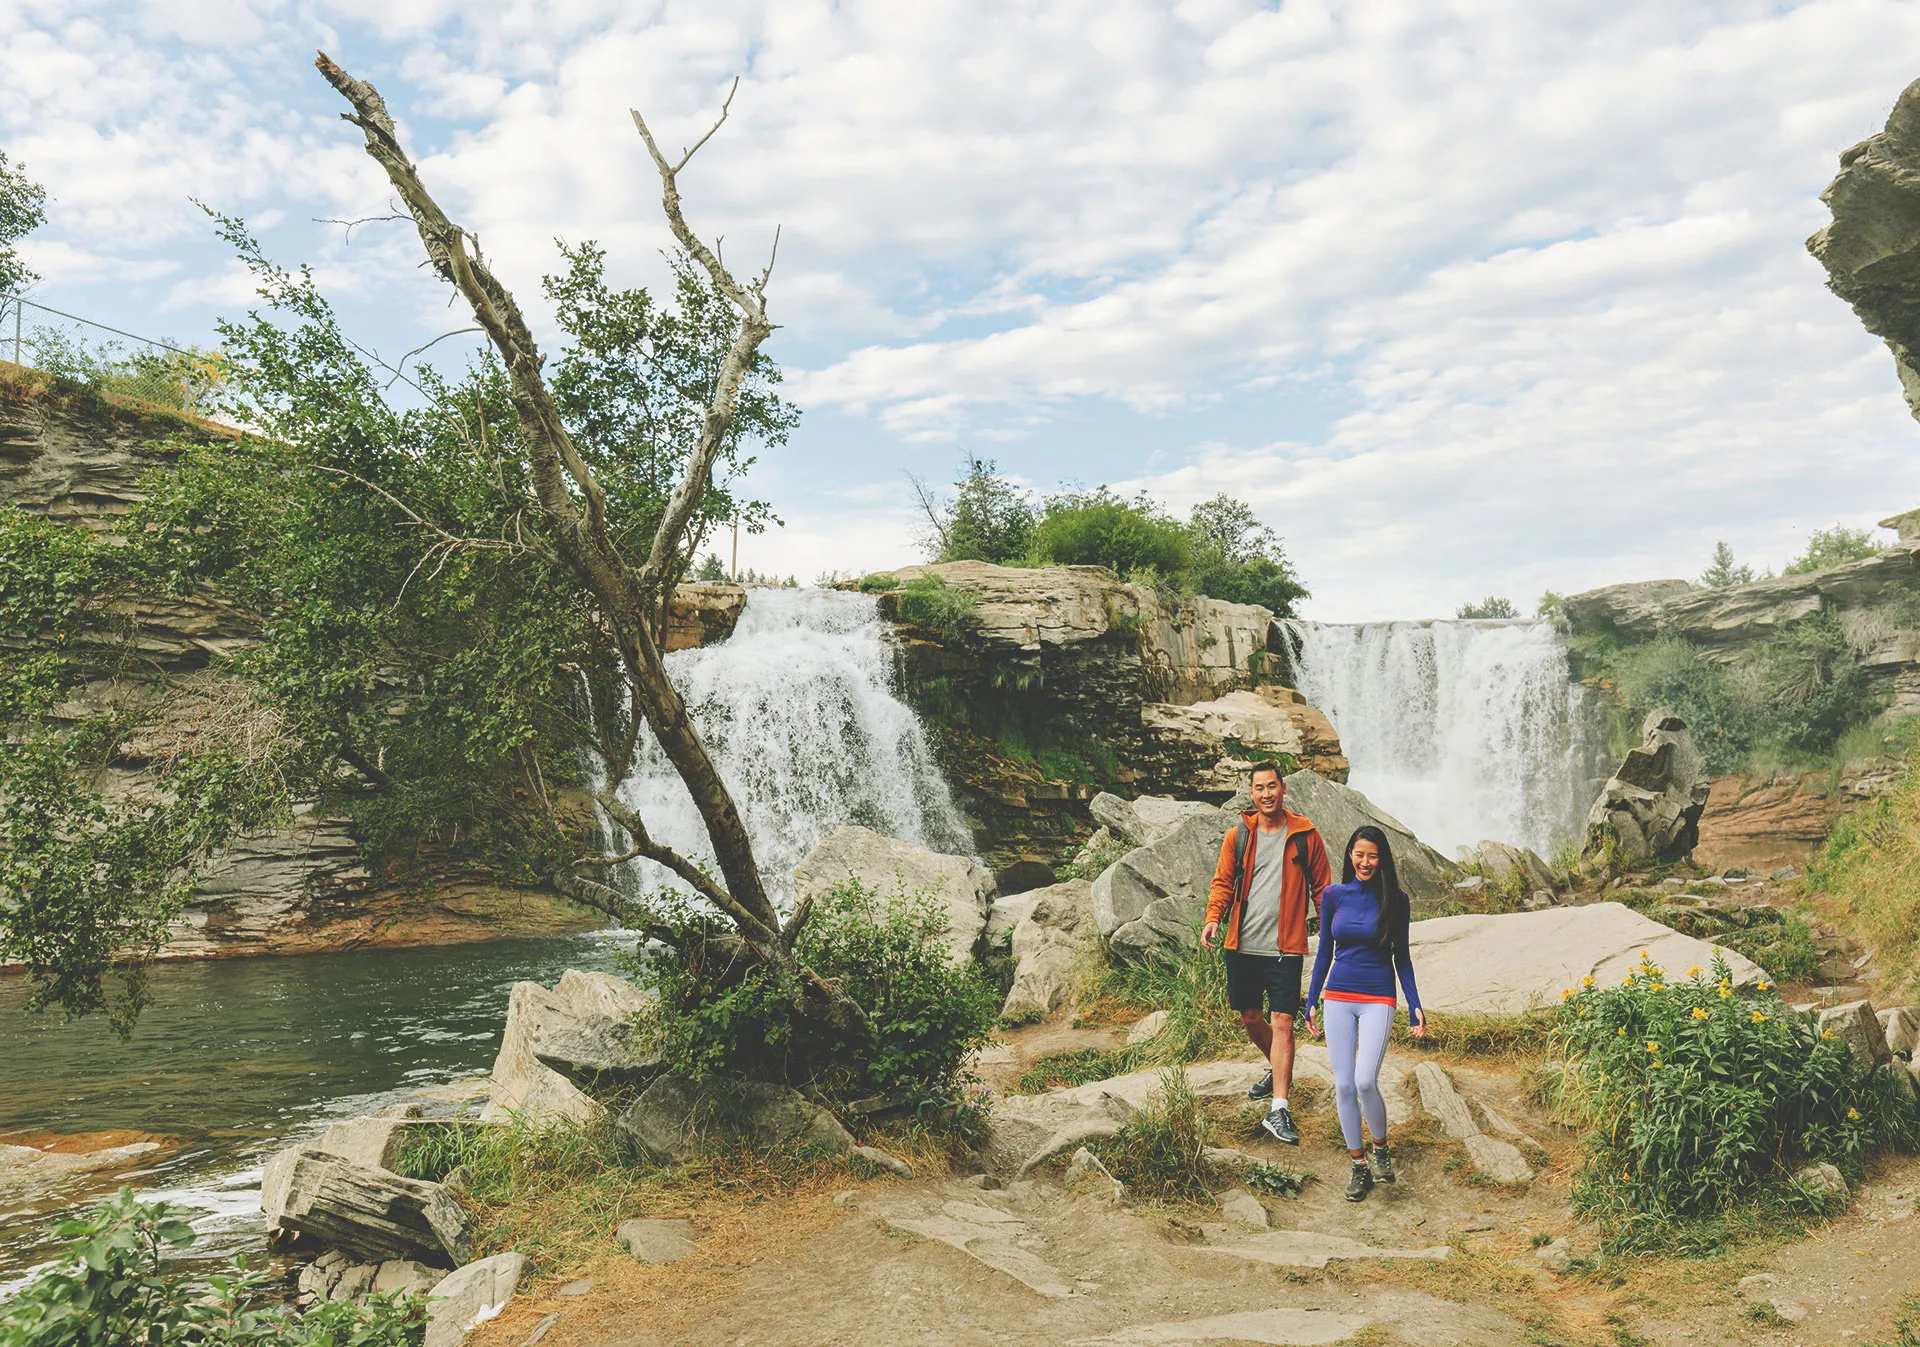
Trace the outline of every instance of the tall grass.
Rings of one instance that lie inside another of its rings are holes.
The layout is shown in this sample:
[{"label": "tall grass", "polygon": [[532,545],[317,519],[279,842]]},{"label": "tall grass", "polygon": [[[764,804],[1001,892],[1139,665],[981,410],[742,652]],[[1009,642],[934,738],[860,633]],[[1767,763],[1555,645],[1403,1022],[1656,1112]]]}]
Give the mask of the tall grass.
[{"label": "tall grass", "polygon": [[1916,967],[1916,942],[1920,940],[1920,853],[1920,771],[1913,772],[1893,793],[1877,798],[1838,821],[1808,867],[1807,887],[1824,893],[1848,924],[1874,947],[1882,963],[1886,989],[1892,993],[1920,991],[1920,967]]},{"label": "tall grass", "polygon": [[1112,1174],[1134,1194],[1161,1201],[1211,1202],[1212,1167],[1204,1156],[1209,1144],[1209,1128],[1183,1069],[1175,1067],[1162,1074],[1160,1088],[1118,1133],[1091,1145]]}]

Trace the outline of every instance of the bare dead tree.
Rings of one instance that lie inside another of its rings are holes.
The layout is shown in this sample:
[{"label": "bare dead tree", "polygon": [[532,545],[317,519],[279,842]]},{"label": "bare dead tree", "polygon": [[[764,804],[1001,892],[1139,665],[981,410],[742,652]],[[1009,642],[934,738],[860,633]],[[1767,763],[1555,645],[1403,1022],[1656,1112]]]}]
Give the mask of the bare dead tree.
[{"label": "bare dead tree", "polygon": [[[632,119],[661,179],[663,212],[676,240],[739,314],[739,329],[722,360],[698,438],[642,561],[624,555],[608,522],[606,493],[572,442],[542,375],[543,357],[513,296],[486,264],[474,235],[451,220],[431,196],[401,145],[384,100],[370,83],[353,79],[322,52],[315,66],[354,109],[342,117],[363,131],[367,153],[382,167],[415,224],[432,267],[462,295],[506,367],[532,498],[530,512],[543,547],[591,596],[618,655],[622,686],[588,689],[608,782],[597,801],[630,837],[624,852],[583,856],[550,876],[562,893],[617,916],[628,916],[624,898],[589,875],[637,857],[657,862],[730,919],[749,954],[792,978],[798,1010],[844,1029],[864,1022],[863,1013],[840,987],[819,977],[795,959],[794,942],[809,913],[804,904],[783,924],[765,889],[743,821],[663,663],[663,627],[672,568],[733,427],[739,390],[773,325],[767,315],[765,290],[774,261],[743,285],[689,226],[683,214],[677,176],[726,120],[732,91],[712,127],[676,160],[669,160],[637,110]],[[643,725],[650,729],[700,812],[721,873],[717,879],[683,854],[652,838],[643,819],[619,800],[614,790],[634,765]]]}]

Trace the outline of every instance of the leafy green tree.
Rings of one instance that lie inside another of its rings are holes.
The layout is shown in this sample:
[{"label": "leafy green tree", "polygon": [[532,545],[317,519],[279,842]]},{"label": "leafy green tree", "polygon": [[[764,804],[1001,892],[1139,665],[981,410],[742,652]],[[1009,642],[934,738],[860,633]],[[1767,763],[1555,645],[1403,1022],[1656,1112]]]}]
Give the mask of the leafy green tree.
[{"label": "leafy green tree", "polygon": [[915,479],[915,491],[927,520],[926,549],[932,561],[978,560],[1003,565],[1023,563],[1029,551],[1035,515],[1028,495],[998,473],[995,461],[968,454],[951,498],[942,500]]},{"label": "leafy green tree", "polygon": [[1722,588],[1751,583],[1755,577],[1752,566],[1737,563],[1733,551],[1728,543],[1723,540],[1716,542],[1711,564],[1700,577],[1700,583],[1707,588]]},{"label": "leafy green tree", "polygon": [[1260,522],[1246,503],[1221,493],[1193,508],[1187,528],[1191,543],[1191,584],[1197,591],[1225,601],[1257,604],[1272,610],[1278,617],[1293,617],[1296,604],[1310,594],[1293,571],[1277,534]]},{"label": "leafy green tree", "polygon": [[1837,523],[1829,529],[1815,530],[1809,535],[1807,549],[1784,567],[1784,574],[1806,573],[1829,568],[1876,555],[1881,550],[1873,543],[1871,531],[1864,529],[1851,529]]},{"label": "leafy green tree", "polygon": [[1490,595],[1480,600],[1464,603],[1455,611],[1458,619],[1506,619],[1519,617],[1518,610],[1512,602],[1504,597]]},{"label": "leafy green tree", "polygon": [[708,553],[702,560],[695,575],[696,579],[705,582],[718,582],[725,581],[729,578],[724,564],[716,554]]},{"label": "leafy green tree", "polygon": [[16,245],[19,240],[45,222],[45,190],[27,177],[23,168],[10,162],[5,152],[0,150],[0,295],[15,295],[39,278],[19,255]]}]

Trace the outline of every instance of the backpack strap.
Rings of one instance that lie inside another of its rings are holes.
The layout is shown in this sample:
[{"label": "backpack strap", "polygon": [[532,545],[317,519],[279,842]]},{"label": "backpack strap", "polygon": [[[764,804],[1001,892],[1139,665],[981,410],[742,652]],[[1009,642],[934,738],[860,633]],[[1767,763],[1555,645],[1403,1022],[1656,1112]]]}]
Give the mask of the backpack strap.
[{"label": "backpack strap", "polygon": [[1304,887],[1308,902],[1307,921],[1309,935],[1318,934],[1319,916],[1319,906],[1313,893],[1313,876],[1309,853],[1309,832],[1301,831],[1293,834],[1291,841],[1294,858],[1302,874]]},{"label": "backpack strap", "polygon": [[1233,929],[1235,910],[1241,902],[1244,888],[1242,881],[1247,849],[1251,839],[1243,819],[1236,823],[1232,831],[1234,860],[1232,874],[1232,890],[1230,898],[1221,918],[1221,931],[1225,932]]}]

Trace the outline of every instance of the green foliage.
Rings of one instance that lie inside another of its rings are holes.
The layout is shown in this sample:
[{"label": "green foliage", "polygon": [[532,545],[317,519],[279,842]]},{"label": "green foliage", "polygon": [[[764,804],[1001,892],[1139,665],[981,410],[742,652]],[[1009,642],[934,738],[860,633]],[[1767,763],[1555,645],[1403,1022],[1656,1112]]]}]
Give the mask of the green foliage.
[{"label": "green foliage", "polygon": [[862,577],[857,583],[856,587],[859,592],[869,594],[884,593],[899,587],[899,583],[891,573],[877,572]]},{"label": "green foliage", "polygon": [[942,506],[923,490],[921,503],[928,509],[930,553],[939,561],[975,560],[1004,565],[1021,565],[1028,555],[1035,514],[1026,495],[997,473],[994,461],[968,454],[951,500]]},{"label": "green foliage", "polygon": [[1126,501],[1102,487],[1091,492],[1079,491],[1062,492],[1047,499],[1038,513],[1031,536],[1029,558],[1036,564],[1101,565],[1123,577],[1146,570],[1168,578],[1186,574],[1193,557],[1192,541],[1182,526],[1145,493]]},{"label": "green foliage", "polygon": [[1716,542],[1712,559],[1707,569],[1700,577],[1700,584],[1709,588],[1724,588],[1753,582],[1755,576],[1752,566],[1737,563],[1732,548],[1723,540]]},{"label": "green foliage", "polygon": [[1815,530],[1809,535],[1807,548],[1801,555],[1788,562],[1783,569],[1784,574],[1806,573],[1841,565],[1876,555],[1881,549],[1873,543],[1871,530],[1851,529],[1837,523],[1828,529]]},{"label": "green foliage", "polygon": [[194,1285],[183,1269],[167,1265],[166,1250],[191,1245],[196,1235],[179,1210],[164,1203],[141,1203],[127,1187],[88,1216],[63,1223],[57,1233],[69,1242],[66,1261],[34,1278],[0,1309],[0,1347],[275,1347],[418,1347],[424,1332],[424,1302],[416,1297],[374,1297],[365,1307],[343,1302],[324,1303],[305,1311],[255,1307],[271,1291],[270,1279],[238,1262],[233,1276],[214,1276],[204,1288]]},{"label": "green foliage", "polygon": [[648,951],[642,957],[660,992],[654,1027],[665,1060],[698,1079],[714,1074],[804,1085],[829,1099],[848,1100],[884,1094],[937,1105],[958,1098],[968,1055],[986,1042],[994,1027],[999,1000],[976,968],[952,966],[943,943],[947,917],[941,905],[924,895],[882,896],[850,881],[816,903],[796,942],[795,956],[822,978],[838,982],[869,1017],[866,1031],[847,1036],[795,1011],[796,990],[765,964],[734,962],[721,946],[689,937],[680,946]]},{"label": "green foliage", "polygon": [[1287,1198],[1297,1198],[1314,1176],[1310,1173],[1299,1171],[1286,1167],[1262,1162],[1254,1165],[1245,1177],[1245,1184],[1253,1192]]},{"label": "green foliage", "polygon": [[1543,592],[1536,604],[1536,615],[1542,618],[1559,619],[1564,609],[1565,596],[1553,591],[1549,590]]},{"label": "green foliage", "polygon": [[17,241],[44,223],[46,194],[42,187],[27,177],[23,167],[10,162],[4,151],[0,151],[0,295],[15,295],[40,278],[24,262],[15,246]]},{"label": "green foliage", "polygon": [[693,578],[703,582],[717,582],[726,581],[729,577],[724,564],[716,554],[708,553],[702,560]]},{"label": "green foliage", "polygon": [[1080,1048],[1048,1054],[1036,1060],[1016,1082],[1016,1093],[1031,1094],[1057,1088],[1072,1087],[1125,1074],[1130,1068],[1131,1055],[1124,1050],[1113,1051],[1095,1048]]},{"label": "green foliage", "polygon": [[1136,1195],[1163,1201],[1210,1202],[1212,1167],[1203,1155],[1209,1144],[1207,1126],[1184,1070],[1176,1067],[1162,1073],[1160,1088],[1118,1133],[1089,1144],[1115,1178]]},{"label": "green foliage", "polygon": [[1261,605],[1283,618],[1293,616],[1297,602],[1311,596],[1292,569],[1278,536],[1257,520],[1249,506],[1222,493],[1194,507],[1187,527],[1192,543],[1191,589],[1219,600]]},{"label": "green foliage", "polygon": [[958,641],[970,631],[977,598],[973,591],[948,585],[937,576],[926,575],[915,578],[899,590],[894,598],[895,616],[901,621],[937,632],[947,641]]},{"label": "green foliage", "polygon": [[193,413],[206,408],[224,377],[225,362],[219,354],[201,350],[151,345],[129,347],[110,339],[92,347],[53,328],[36,328],[27,340],[31,363],[40,370],[80,384],[118,404]]},{"label": "green foliage", "polygon": [[1920,887],[1913,878],[1920,870],[1920,772],[1913,772],[1891,793],[1876,798],[1839,818],[1808,866],[1807,887],[1824,893],[1846,913],[1850,926],[1879,950],[1889,991],[1920,986],[1920,966],[1915,957],[1920,948]]},{"label": "green foliage", "polygon": [[1083,879],[1091,882],[1133,848],[1127,841],[1104,828],[1098,828],[1070,861],[1055,869],[1059,880]]},{"label": "green foliage", "polygon": [[1603,657],[1626,706],[1624,729],[1636,743],[1640,718],[1655,707],[1669,706],[1685,720],[1712,773],[1725,773],[1743,769],[1756,753],[1774,754],[1790,762],[1824,761],[1842,737],[1880,709],[1841,629],[1837,612],[1830,608],[1793,624],[1733,664],[1707,658],[1679,635],[1667,635],[1640,646],[1607,652]]},{"label": "green foliage", "polygon": [[1504,597],[1490,595],[1480,600],[1464,603],[1456,610],[1456,617],[1462,619],[1507,619],[1519,617],[1518,610],[1512,602]]},{"label": "green foliage", "polygon": [[105,712],[71,721],[70,690],[90,677],[110,679],[128,633],[110,610],[128,588],[123,554],[84,531],[0,504],[0,802],[0,960],[23,963],[34,986],[30,1007],[58,1006],[72,1016],[110,1007],[105,979],[117,970],[123,989],[111,1006],[113,1023],[124,1032],[146,998],[144,968],[190,888],[190,868],[237,832],[266,823],[275,809],[275,768],[271,761],[249,760],[216,744],[161,757],[153,768],[153,790],[141,795],[105,792],[95,786],[100,769],[123,752],[142,718],[107,695]]},{"label": "green foliage", "polygon": [[1602,1223],[1614,1245],[1626,1249],[1664,1222],[1708,1216],[1763,1199],[1818,1212],[1814,1196],[1781,1186],[1804,1163],[1827,1161],[1856,1176],[1868,1151],[1885,1144],[1913,1145],[1920,1137],[1920,1114],[1857,1064],[1843,1041],[1817,1030],[1811,1016],[1790,1012],[1767,983],[1754,995],[1733,989],[1724,961],[1677,976],[1644,958],[1621,985],[1567,991],[1560,1023],[1570,1066],[1560,1105],[1589,1125],[1590,1157],[1573,1193],[1576,1209]]}]

